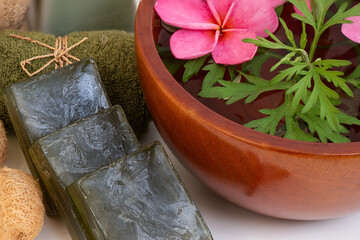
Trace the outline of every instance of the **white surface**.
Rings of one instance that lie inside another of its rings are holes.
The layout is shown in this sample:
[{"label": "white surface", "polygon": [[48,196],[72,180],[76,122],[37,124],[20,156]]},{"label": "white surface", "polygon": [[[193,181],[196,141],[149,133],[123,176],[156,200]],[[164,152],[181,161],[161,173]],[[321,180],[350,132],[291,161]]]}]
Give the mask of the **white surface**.
[{"label": "white surface", "polygon": [[[310,240],[360,240],[360,213],[337,219],[324,221],[293,221],[277,219],[260,215],[246,210],[224,200],[211,192],[184,169],[175,158],[171,152],[166,146],[159,135],[154,125],[150,124],[148,131],[141,140],[143,146],[156,140],[163,143],[170,158],[187,188],[200,210],[204,218],[212,233],[215,240]],[[71,239],[60,218],[50,218],[46,217],[44,226],[42,231],[37,238],[37,240],[67,240]],[[15,135],[9,134],[9,141],[8,156],[5,164],[9,167],[13,167],[28,171],[25,160],[16,138]]]}]

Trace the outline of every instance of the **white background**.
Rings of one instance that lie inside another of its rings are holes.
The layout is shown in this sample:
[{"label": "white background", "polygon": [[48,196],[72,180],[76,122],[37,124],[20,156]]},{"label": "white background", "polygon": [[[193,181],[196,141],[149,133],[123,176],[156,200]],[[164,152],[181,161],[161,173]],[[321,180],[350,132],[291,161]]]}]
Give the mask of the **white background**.
[{"label": "white background", "polygon": [[[191,195],[201,212],[212,233],[215,240],[360,240],[360,212],[346,217],[331,220],[321,221],[296,221],[284,220],[268,217],[251,212],[226,201],[213,193],[191,175],[183,168],[163,142],[152,122],[147,132],[141,140],[142,145],[144,146],[156,140],[163,143],[170,158]],[[50,218],[46,217],[44,227],[36,240],[69,240],[71,239],[60,218]],[[5,164],[9,167],[13,167],[28,171],[22,152],[15,135],[9,134],[9,141],[8,156]]]}]

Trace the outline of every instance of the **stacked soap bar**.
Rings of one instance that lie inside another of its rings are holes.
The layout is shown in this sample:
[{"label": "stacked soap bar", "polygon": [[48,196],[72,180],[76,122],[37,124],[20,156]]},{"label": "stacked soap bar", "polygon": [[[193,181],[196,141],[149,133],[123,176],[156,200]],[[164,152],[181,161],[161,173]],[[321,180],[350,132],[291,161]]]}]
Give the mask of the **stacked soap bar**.
[{"label": "stacked soap bar", "polygon": [[88,234],[90,239],[124,239],[128,240],[147,239],[182,239],[212,239],[211,235],[195,205],[187,193],[180,179],[159,142],[149,146],[123,158],[106,167],[100,169],[81,178],[68,187],[68,191],[75,203],[80,215],[81,220]]},{"label": "stacked soap bar", "polygon": [[76,215],[76,209],[65,188],[81,177],[115,161],[116,160],[133,152],[139,148],[138,142],[131,128],[127,122],[125,114],[118,105],[104,111],[68,126],[42,138],[33,144],[29,151],[33,161],[44,183],[56,205],[60,213],[64,218],[70,233],[75,239],[86,239],[86,237]]},{"label": "stacked soap bar", "polygon": [[198,210],[188,194],[160,144],[156,143],[139,151],[139,143],[127,121],[125,114],[118,105],[111,108],[101,84],[95,63],[91,60],[86,60],[37,78],[33,78],[6,89],[6,102],[17,134],[33,174],[40,178],[64,220],[73,239],[181,239],[213,239]]},{"label": "stacked soap bar", "polygon": [[[5,93],[4,100],[16,133],[25,156],[29,169],[34,177],[39,178],[39,175],[29,155],[28,151],[31,145],[37,140],[78,120],[94,114],[103,109],[111,107],[100,80],[100,78],[97,67],[94,61],[90,59],[87,59],[82,61],[42,75],[38,77],[33,77],[19,83],[13,85],[5,89]],[[44,202],[48,216],[57,214],[56,209],[47,191],[44,191]],[[43,183],[40,178],[40,185],[45,189]]]}]

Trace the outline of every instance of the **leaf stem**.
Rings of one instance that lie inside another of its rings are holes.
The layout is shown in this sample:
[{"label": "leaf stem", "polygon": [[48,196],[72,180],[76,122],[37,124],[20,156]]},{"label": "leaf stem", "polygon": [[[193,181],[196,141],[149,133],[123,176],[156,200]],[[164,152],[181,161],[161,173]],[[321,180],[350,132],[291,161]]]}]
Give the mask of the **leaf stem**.
[{"label": "leaf stem", "polygon": [[315,34],[313,42],[312,41],[309,57],[309,62],[312,62],[313,56],[314,58],[315,51],[317,47],[318,43],[320,39],[321,34],[316,28],[315,30]]},{"label": "leaf stem", "polygon": [[295,50],[297,51],[296,52],[300,54],[304,61],[304,62],[309,63],[310,63],[309,55],[308,54],[305,50],[299,48]]}]

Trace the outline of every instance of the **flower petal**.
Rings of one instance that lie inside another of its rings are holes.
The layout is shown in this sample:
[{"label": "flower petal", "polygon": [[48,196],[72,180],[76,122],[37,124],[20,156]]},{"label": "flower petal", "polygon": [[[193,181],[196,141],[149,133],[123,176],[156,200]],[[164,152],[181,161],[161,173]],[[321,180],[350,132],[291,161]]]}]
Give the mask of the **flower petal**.
[{"label": "flower petal", "polygon": [[278,18],[275,11],[273,6],[270,4],[269,0],[236,0],[235,3],[236,3],[232,12],[232,14],[229,18],[226,24],[226,29],[246,29],[256,33],[257,35],[262,37],[266,37],[267,35],[264,30],[266,29],[273,33],[277,29],[278,25]]},{"label": "flower petal", "polygon": [[208,4],[209,4],[213,5],[221,20],[222,21],[224,21],[226,15],[231,5],[234,1],[235,0],[220,0],[222,1],[216,0],[207,0]]},{"label": "flower petal", "polygon": [[348,20],[353,21],[353,23],[344,23],[341,30],[344,35],[351,40],[355,42],[360,43],[360,16],[355,16],[345,19]]},{"label": "flower petal", "polygon": [[205,55],[211,52],[214,48],[217,43],[219,36],[219,31],[209,30],[199,30],[181,29],[173,34],[170,40],[170,47],[173,54],[175,58],[182,59],[192,59],[200,57]]},{"label": "flower petal", "polygon": [[244,43],[242,40],[245,38],[256,38],[256,34],[248,30],[240,29],[230,29],[232,30],[227,30],[220,36],[217,44],[215,48],[212,52],[212,55],[216,63],[220,64],[231,65],[236,65],[251,60],[254,56],[258,48],[254,44]]},{"label": "flower petal", "polygon": [[195,29],[204,29],[202,30],[211,29],[219,29],[219,25],[216,22],[205,0],[157,0],[154,7],[156,11],[162,20],[171,25],[182,28]]},{"label": "flower petal", "polygon": [[270,3],[272,7],[276,8],[277,7],[285,3],[285,0],[269,0]]}]

